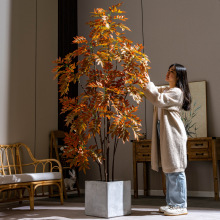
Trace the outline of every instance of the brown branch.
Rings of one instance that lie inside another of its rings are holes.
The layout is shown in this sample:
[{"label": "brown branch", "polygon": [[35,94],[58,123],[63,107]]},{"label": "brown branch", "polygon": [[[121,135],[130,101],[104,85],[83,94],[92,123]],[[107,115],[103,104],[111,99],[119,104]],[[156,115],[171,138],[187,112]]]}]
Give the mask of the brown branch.
[{"label": "brown branch", "polygon": [[112,164],[112,181],[114,181],[114,171],[115,157],[116,152],[118,144],[118,140],[120,140],[116,137],[118,136],[115,136],[114,145],[113,159]]},{"label": "brown branch", "polygon": [[[99,162],[97,161],[96,161],[99,167],[100,178],[102,182],[102,175],[101,166]],[[99,148],[98,147],[98,143],[95,135],[93,133],[93,137],[95,141],[97,148],[98,150]]]}]

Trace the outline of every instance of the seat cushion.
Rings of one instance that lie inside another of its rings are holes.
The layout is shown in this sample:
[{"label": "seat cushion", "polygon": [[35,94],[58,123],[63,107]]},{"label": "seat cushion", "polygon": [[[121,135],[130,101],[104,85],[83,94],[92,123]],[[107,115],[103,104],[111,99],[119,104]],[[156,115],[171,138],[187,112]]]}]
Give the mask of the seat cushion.
[{"label": "seat cushion", "polygon": [[45,172],[43,173],[26,173],[22,174],[6,175],[0,175],[0,185],[16,183],[28,182],[41,181],[52,180],[61,179],[61,173],[59,172]]}]

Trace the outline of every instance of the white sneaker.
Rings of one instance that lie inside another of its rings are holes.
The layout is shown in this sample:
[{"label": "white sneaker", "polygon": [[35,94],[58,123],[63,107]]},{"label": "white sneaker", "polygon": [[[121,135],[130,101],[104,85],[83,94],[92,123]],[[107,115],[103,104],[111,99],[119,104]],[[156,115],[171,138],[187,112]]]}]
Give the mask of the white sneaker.
[{"label": "white sneaker", "polygon": [[159,212],[163,213],[172,206],[162,206],[159,208]]},{"label": "white sneaker", "polygon": [[188,214],[188,213],[186,208],[174,207],[170,207],[164,211],[164,215],[169,216],[186,215]]}]

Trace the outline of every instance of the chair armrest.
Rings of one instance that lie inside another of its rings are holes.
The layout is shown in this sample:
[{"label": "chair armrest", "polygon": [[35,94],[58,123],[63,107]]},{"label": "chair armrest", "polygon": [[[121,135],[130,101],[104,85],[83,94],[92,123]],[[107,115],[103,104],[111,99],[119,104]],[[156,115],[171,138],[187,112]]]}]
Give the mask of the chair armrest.
[{"label": "chair armrest", "polygon": [[[26,166],[33,165],[34,167],[34,172],[37,173],[37,168],[38,170],[40,166],[42,166],[41,170],[43,171],[41,172],[47,172],[46,169],[49,164],[49,172],[52,172],[55,170],[59,170],[59,171],[62,175],[62,166],[60,162],[56,159],[36,159],[33,155],[28,146],[22,143],[17,143],[18,149],[24,147],[27,151],[30,157],[33,162],[28,164],[21,164],[21,166]],[[21,163],[21,161],[19,162]]]},{"label": "chair armrest", "polygon": [[35,172],[39,164],[40,166],[40,163],[43,167],[43,172],[45,172],[46,165],[48,165],[49,163],[50,167],[50,172],[53,172],[53,170],[60,170],[58,171],[62,173],[62,166],[60,162],[58,160],[54,159],[42,159],[38,160],[36,158],[34,162],[35,166]]}]

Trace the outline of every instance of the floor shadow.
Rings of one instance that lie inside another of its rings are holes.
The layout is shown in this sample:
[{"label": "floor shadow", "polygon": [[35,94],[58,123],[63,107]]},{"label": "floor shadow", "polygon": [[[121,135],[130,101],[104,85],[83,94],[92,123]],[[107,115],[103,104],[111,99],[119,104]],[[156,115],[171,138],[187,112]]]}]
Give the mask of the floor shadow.
[{"label": "floor shadow", "polygon": [[[0,215],[0,219],[9,220],[15,219],[14,217],[16,216],[16,219],[23,219],[21,220],[32,219],[67,219],[65,220],[72,219],[98,219],[100,218],[85,215],[85,208],[83,203],[71,203],[73,204],[67,203],[62,206],[59,202],[37,201],[35,203],[35,209],[34,211],[30,211],[29,203],[27,202],[22,203],[24,204],[18,205],[18,203],[11,203],[7,205],[0,206],[1,210]],[[162,214],[158,212],[157,212],[155,207],[140,207],[134,206],[136,207],[132,207],[132,211],[130,216],[129,214],[127,217],[128,218],[132,219],[132,216],[136,217],[141,216],[148,216],[155,215],[161,216]],[[126,218],[126,216],[122,216],[124,217],[122,218]]]},{"label": "floor shadow", "polygon": [[142,211],[132,210],[131,216],[145,216],[156,215],[160,216],[164,214],[156,211]]}]

